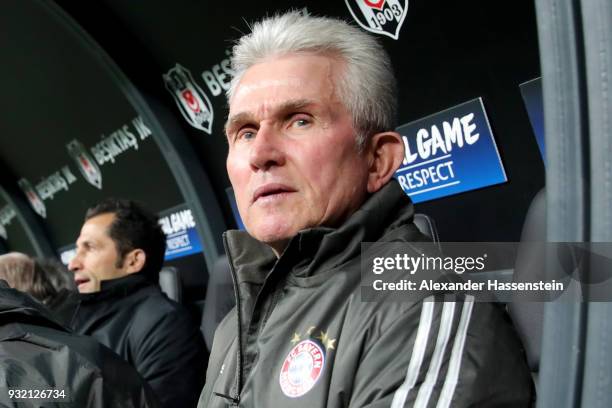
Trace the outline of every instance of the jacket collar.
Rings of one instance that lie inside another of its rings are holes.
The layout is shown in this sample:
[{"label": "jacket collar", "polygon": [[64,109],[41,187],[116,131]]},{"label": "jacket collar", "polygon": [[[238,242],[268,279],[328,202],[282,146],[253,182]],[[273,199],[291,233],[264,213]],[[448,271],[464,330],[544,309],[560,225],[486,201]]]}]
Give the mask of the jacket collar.
[{"label": "jacket collar", "polygon": [[153,284],[141,273],[134,273],[123,277],[109,280],[105,280],[101,282],[101,291],[93,293],[80,294],[80,299],[85,302],[95,302],[114,297],[124,297],[144,286],[149,286]]},{"label": "jacket collar", "polygon": [[388,184],[368,198],[361,207],[354,213],[339,228],[317,227],[303,230],[291,239],[283,254],[277,259],[270,247],[256,240],[244,231],[227,231],[224,236],[229,259],[236,271],[239,282],[262,283],[276,263],[290,268],[297,275],[305,277],[317,271],[336,267],[356,258],[360,255],[361,243],[378,241],[388,233],[402,226],[412,222],[414,212],[412,203],[402,190],[396,180],[392,179]]}]

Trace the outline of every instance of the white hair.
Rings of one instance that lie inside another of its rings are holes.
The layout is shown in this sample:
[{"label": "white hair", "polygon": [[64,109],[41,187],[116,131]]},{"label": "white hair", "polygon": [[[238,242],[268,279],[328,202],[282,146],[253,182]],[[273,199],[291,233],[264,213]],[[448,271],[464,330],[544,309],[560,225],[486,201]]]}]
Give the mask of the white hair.
[{"label": "white hair", "polygon": [[356,27],[338,19],[305,15],[298,11],[291,11],[286,13],[263,19],[252,26],[252,32],[241,37],[233,48],[231,62],[234,75],[226,97],[230,101],[245,71],[256,64],[272,58],[295,53],[309,53],[329,55],[346,63],[337,88],[341,100],[352,116],[353,127],[357,130],[356,140],[359,148],[363,148],[367,137],[377,132],[394,129],[397,109],[396,82],[388,55],[375,38]]}]

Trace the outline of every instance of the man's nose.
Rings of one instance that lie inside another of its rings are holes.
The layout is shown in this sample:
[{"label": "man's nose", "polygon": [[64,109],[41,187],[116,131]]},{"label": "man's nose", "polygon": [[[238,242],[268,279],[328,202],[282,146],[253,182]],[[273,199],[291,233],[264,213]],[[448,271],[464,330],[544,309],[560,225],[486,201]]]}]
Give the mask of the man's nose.
[{"label": "man's nose", "polygon": [[256,135],[254,140],[252,141],[249,160],[251,167],[255,170],[267,170],[275,166],[282,166],[285,161],[285,157],[281,143],[282,143],[282,135],[270,125],[266,124],[262,124]]},{"label": "man's nose", "polygon": [[74,272],[80,269],[81,265],[80,257],[77,255],[75,255],[70,261],[68,265],[68,268],[69,270]]}]

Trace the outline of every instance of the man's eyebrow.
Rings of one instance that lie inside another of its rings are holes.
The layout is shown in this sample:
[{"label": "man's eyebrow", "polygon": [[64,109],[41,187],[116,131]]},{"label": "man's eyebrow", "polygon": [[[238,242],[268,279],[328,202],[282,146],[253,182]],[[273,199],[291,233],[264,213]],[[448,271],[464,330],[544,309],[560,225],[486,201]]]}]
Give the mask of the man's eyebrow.
[{"label": "man's eyebrow", "polygon": [[291,100],[280,104],[276,110],[277,114],[283,115],[283,114],[294,111],[303,109],[311,105],[315,104],[315,101],[308,99],[298,99],[296,100]]},{"label": "man's eyebrow", "polygon": [[231,127],[235,126],[240,123],[250,122],[248,121],[254,120],[254,116],[249,112],[240,112],[228,118],[224,127],[227,136],[228,131]]},{"label": "man's eyebrow", "polygon": [[[290,112],[303,109],[311,105],[315,104],[315,101],[310,99],[297,99],[284,102],[274,108],[274,115],[278,116],[282,116]],[[229,117],[225,125],[226,136],[227,132],[230,128],[239,124],[251,121],[255,121],[255,116],[249,110],[244,112],[240,112]]]}]

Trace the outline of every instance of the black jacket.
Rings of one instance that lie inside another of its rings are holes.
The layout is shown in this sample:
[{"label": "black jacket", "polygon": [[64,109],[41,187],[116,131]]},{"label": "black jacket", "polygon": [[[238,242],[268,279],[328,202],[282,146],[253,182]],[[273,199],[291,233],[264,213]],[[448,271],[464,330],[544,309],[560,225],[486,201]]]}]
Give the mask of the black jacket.
[{"label": "black jacket", "polygon": [[532,382],[520,343],[503,309],[494,304],[476,303],[470,298],[438,294],[425,295],[429,301],[397,302],[363,302],[360,295],[361,276],[360,259],[373,256],[369,248],[362,253],[361,242],[411,242],[425,240],[412,222],[413,207],[397,183],[393,181],[373,196],[338,229],[320,227],[302,231],[293,239],[278,260],[269,248],[242,232],[230,231],[224,237],[235,283],[237,305],[217,328],[207,374],[207,382],[200,397],[199,407],[215,408],[236,405],[243,407],[410,407],[414,406],[463,407],[529,407],[532,397]]},{"label": "black jacket", "polygon": [[188,311],[162,293],[158,286],[150,283],[143,275],[135,274],[121,278],[102,282],[101,292],[86,294],[80,294],[72,292],[66,298],[50,307],[67,321],[72,329],[81,334],[90,335],[113,350],[127,361],[133,365],[154,390],[164,407],[195,407],[199,393],[203,385],[207,359],[207,350],[198,326],[193,320]]},{"label": "black jacket", "polygon": [[150,388],[133,368],[110,350],[89,337],[73,334],[52,319],[42,305],[27,295],[9,288],[4,281],[0,281],[0,407],[23,407],[40,406],[41,400],[22,399],[18,400],[9,396],[8,389],[18,390],[22,392],[40,394],[40,390],[54,389],[56,399],[47,399],[48,403],[57,402],[57,407],[158,407],[159,403]]}]

